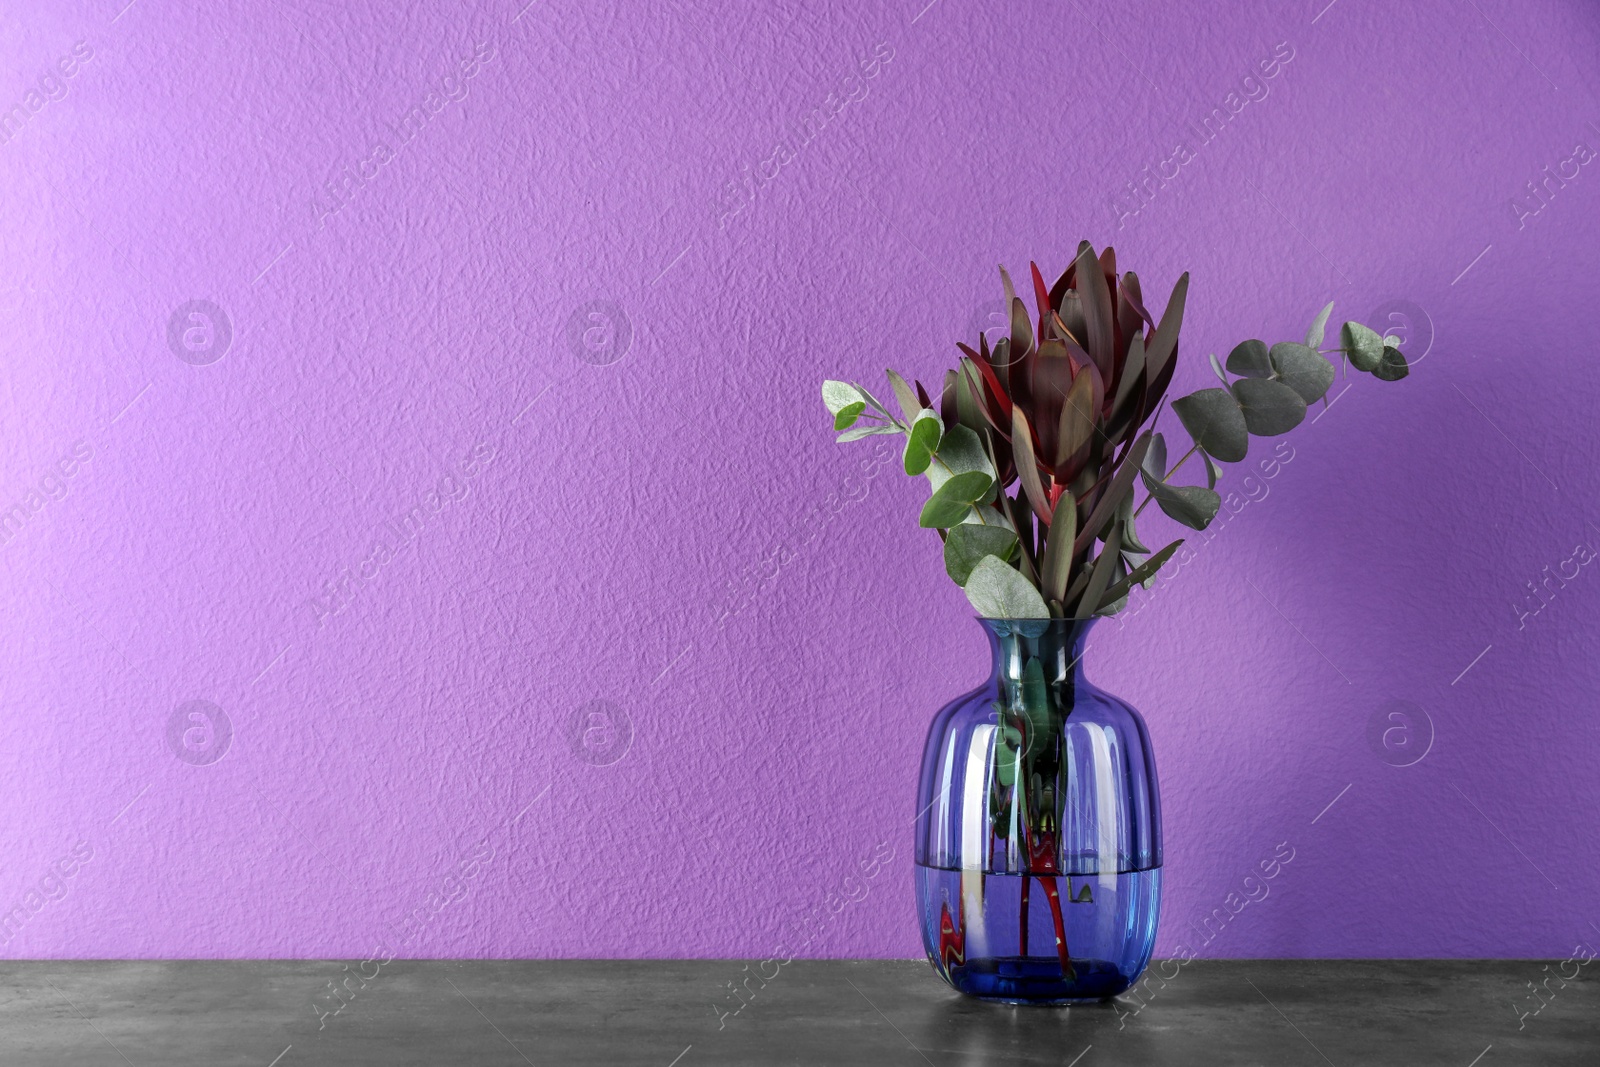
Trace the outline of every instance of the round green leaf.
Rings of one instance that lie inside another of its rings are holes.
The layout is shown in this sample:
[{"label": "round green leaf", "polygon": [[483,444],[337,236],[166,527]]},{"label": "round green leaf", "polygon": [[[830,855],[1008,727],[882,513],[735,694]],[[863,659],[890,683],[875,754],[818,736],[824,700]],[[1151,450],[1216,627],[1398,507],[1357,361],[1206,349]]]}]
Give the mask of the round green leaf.
[{"label": "round green leaf", "polygon": [[843,381],[827,380],[822,383],[822,396],[829,412],[837,416],[842,409],[854,404],[865,405],[865,396],[854,386]]},{"label": "round green leaf", "polygon": [[933,453],[939,448],[942,427],[938,416],[928,408],[918,410],[907,439],[904,451],[904,470],[909,475],[919,475],[925,472],[930,465]]},{"label": "round green leaf", "polygon": [[980,438],[974,431],[963,425],[958,425],[950,428],[937,443],[937,455],[940,461],[930,472],[930,477],[936,477],[935,472],[944,471],[953,474],[968,472],[982,472],[992,479],[997,475]]},{"label": "round green leaf", "polygon": [[1241,343],[1232,350],[1227,358],[1226,369],[1237,377],[1262,378],[1272,377],[1274,371],[1267,346],[1261,340],[1251,339]]},{"label": "round green leaf", "polygon": [[865,401],[857,401],[843,407],[835,413],[834,426],[835,431],[845,430],[852,426],[866,407]]},{"label": "round green leaf", "polygon": [[927,449],[922,447],[908,435],[903,451],[903,465],[905,472],[909,475],[918,475],[926,471],[930,464],[932,458],[931,454]]},{"label": "round green leaf", "polygon": [[1176,521],[1192,529],[1203,530],[1208,526],[1220,509],[1221,498],[1213,489],[1196,486],[1173,486],[1144,475],[1142,479],[1145,488],[1155,499],[1161,510]]},{"label": "round green leaf", "polygon": [[1290,387],[1308,404],[1322,398],[1335,379],[1335,367],[1312,347],[1292,342],[1281,342],[1270,349],[1270,360],[1279,380]]},{"label": "round green leaf", "polygon": [[1019,571],[996,556],[990,555],[980,560],[972,570],[964,587],[968,599],[981,617],[1001,619],[1049,619],[1048,608],[1039,592]]},{"label": "round green leaf", "polygon": [[1382,359],[1379,365],[1373,372],[1375,377],[1387,381],[1395,381],[1405,378],[1408,373],[1408,364],[1399,349],[1391,346],[1386,346],[1383,351]]},{"label": "round green leaf", "polygon": [[951,526],[944,545],[944,561],[948,575],[959,585],[965,586],[975,566],[986,556],[992,555],[1004,560],[1010,560],[1019,542],[1015,532],[1003,527],[965,523]]},{"label": "round green leaf", "polygon": [[1165,478],[1167,458],[1167,452],[1163,433],[1153,433],[1151,442],[1140,468],[1145,472],[1158,479]]},{"label": "round green leaf", "polygon": [[1241,379],[1232,385],[1233,394],[1243,412],[1244,421],[1250,433],[1257,436],[1275,436],[1288,432],[1304,420],[1307,408],[1306,401],[1292,388],[1282,382],[1268,379]]},{"label": "round green leaf", "polygon": [[1193,440],[1212,456],[1225,462],[1237,462],[1245,458],[1248,447],[1248,431],[1244,416],[1232,394],[1220,387],[1198,391],[1174,401],[1172,407]]},{"label": "round green leaf", "polygon": [[963,522],[971,510],[971,504],[965,501],[936,494],[925,503],[919,516],[919,525],[923,528],[946,528],[953,527]]},{"label": "round green leaf", "polygon": [[1374,371],[1382,360],[1384,344],[1382,338],[1375,332],[1362,324],[1354,322],[1345,322],[1341,331],[1341,346],[1348,355],[1353,365],[1359,370],[1366,372]]}]

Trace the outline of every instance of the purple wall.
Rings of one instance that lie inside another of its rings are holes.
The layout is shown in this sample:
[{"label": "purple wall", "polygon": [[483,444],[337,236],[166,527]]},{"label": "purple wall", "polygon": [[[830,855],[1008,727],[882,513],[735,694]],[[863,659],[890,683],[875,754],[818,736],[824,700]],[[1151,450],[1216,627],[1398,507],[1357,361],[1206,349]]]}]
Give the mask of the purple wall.
[{"label": "purple wall", "polygon": [[[1297,338],[1319,307],[1407,333],[1414,375],[1395,387],[1362,376],[1325,414],[1226,476],[1229,512],[1145,604],[1095,632],[1091,675],[1145,711],[1163,772],[1168,868],[1161,949],[1215,956],[1563,956],[1600,938],[1595,527],[1600,151],[1600,11],[1586,2],[1264,3],[1217,5],[938,2],[678,5],[502,0],[469,14],[355,13],[323,0],[206,7],[106,0],[11,7],[3,17],[0,540],[1,955],[16,956],[649,956],[916,956],[908,834],[925,722],[986,668],[980,632],[915,517],[922,489],[862,445],[834,446],[817,390],[823,376],[938,375],[999,298],[995,263],[1061,269],[1080,237],[1107,244],[1157,292],[1193,272],[1178,393],[1207,383],[1204,355],[1250,336]],[[1209,941],[1199,928],[1283,842],[1294,858]],[[892,854],[875,878],[844,889],[849,871]]]}]

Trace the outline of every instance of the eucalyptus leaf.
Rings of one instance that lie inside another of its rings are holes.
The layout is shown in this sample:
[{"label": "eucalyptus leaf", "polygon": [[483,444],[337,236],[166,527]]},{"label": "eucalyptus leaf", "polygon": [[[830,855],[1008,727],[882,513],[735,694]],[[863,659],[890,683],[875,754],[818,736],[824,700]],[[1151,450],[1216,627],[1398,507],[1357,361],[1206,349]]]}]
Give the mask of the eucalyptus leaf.
[{"label": "eucalyptus leaf", "polygon": [[[991,480],[996,477],[996,471],[978,434],[964,425],[948,428],[939,441],[935,455],[939,461],[929,472],[930,479],[936,477],[935,472],[942,468],[951,474],[972,473],[983,473]],[[977,499],[986,489],[980,491],[969,499]]]},{"label": "eucalyptus leaf", "polygon": [[1157,479],[1162,479],[1166,476],[1167,450],[1163,434],[1157,432],[1152,435],[1152,439],[1141,467],[1142,471]]},{"label": "eucalyptus leaf", "polygon": [[1207,489],[1214,489],[1221,474],[1217,465],[1210,455],[1202,448],[1200,451],[1205,464],[1207,475]]},{"label": "eucalyptus leaf", "polygon": [[939,441],[939,449],[925,472],[933,491],[919,517],[919,524],[926,528],[944,528],[962,522],[969,512],[972,504],[985,498],[994,486],[995,476],[994,468],[977,434],[964,426],[954,426]]},{"label": "eucalyptus leaf", "polygon": [[[943,527],[962,521],[973,504],[985,497],[994,480],[980,470],[946,475],[937,479],[937,486],[923,510],[924,520],[933,515],[950,516],[949,521],[932,522],[924,521],[921,525]],[[938,468],[930,468],[928,475],[933,481]]]},{"label": "eucalyptus leaf", "polygon": [[1199,391],[1173,401],[1172,408],[1193,440],[1207,453],[1226,462],[1237,462],[1245,458],[1248,448],[1248,429],[1241,409],[1231,393],[1225,389],[1213,388]]},{"label": "eucalyptus leaf", "polygon": [[1335,366],[1312,347],[1291,342],[1282,342],[1271,346],[1270,360],[1279,380],[1290,387],[1308,404],[1321,399],[1335,379]]},{"label": "eucalyptus leaf", "polygon": [[901,375],[892,369],[887,369],[886,374],[904,418],[909,422],[918,417],[918,413],[922,406],[914,391]]},{"label": "eucalyptus leaf", "polygon": [[1227,370],[1237,376],[1253,378],[1265,378],[1272,377],[1274,373],[1274,366],[1269,356],[1269,351],[1265,343],[1255,338],[1240,343],[1229,354],[1226,365]]},{"label": "eucalyptus leaf", "polygon": [[1251,434],[1258,436],[1275,436],[1288,432],[1304,420],[1307,408],[1306,401],[1293,388],[1282,382],[1266,379],[1241,379],[1232,386],[1233,394],[1243,412],[1245,424]]},{"label": "eucalyptus leaf", "polygon": [[1305,345],[1314,349],[1319,349],[1324,340],[1326,324],[1334,304],[1330,301],[1320,312],[1306,334]]},{"label": "eucalyptus leaf", "polygon": [[959,524],[951,527],[944,543],[944,562],[947,573],[958,585],[965,586],[975,566],[986,556],[993,556],[1008,562],[1018,547],[1018,539],[1014,532],[1003,527],[971,524]]},{"label": "eucalyptus leaf", "polygon": [[890,413],[886,406],[869,391],[858,383],[852,383],[869,405],[881,414],[889,423],[899,423],[897,419]]},{"label": "eucalyptus leaf", "polygon": [[932,457],[931,452],[926,448],[919,445],[909,433],[903,447],[903,468],[906,474],[915,476],[924,473],[931,463]]},{"label": "eucalyptus leaf", "polygon": [[1142,479],[1144,486],[1164,513],[1183,525],[1196,530],[1204,530],[1214,518],[1220,508],[1221,498],[1213,489],[1196,486],[1173,486],[1146,476]]},{"label": "eucalyptus leaf", "polygon": [[923,528],[948,528],[963,523],[972,510],[972,504],[954,495],[941,495],[937,493],[924,504],[919,516],[919,525]]},{"label": "eucalyptus leaf", "polygon": [[1386,346],[1383,351],[1382,359],[1379,365],[1373,372],[1375,377],[1387,381],[1399,381],[1408,375],[1408,365],[1404,357],[1398,348]]},{"label": "eucalyptus leaf", "polygon": [[862,392],[849,383],[827,379],[822,385],[822,397],[830,413],[837,417],[841,410],[856,404],[865,405],[866,399]]},{"label": "eucalyptus leaf", "polygon": [[980,616],[986,618],[1023,619],[1049,619],[1049,611],[1040,593],[1019,571],[996,556],[989,555],[980,560],[972,569],[964,589],[969,600]]},{"label": "eucalyptus leaf", "polygon": [[931,409],[923,408],[915,412],[905,445],[903,459],[905,472],[909,475],[920,475],[929,468],[934,453],[939,449],[942,427],[939,418]]},{"label": "eucalyptus leaf", "polygon": [[865,409],[867,403],[863,400],[845,406],[836,413],[834,419],[834,431],[846,430],[854,424]]},{"label": "eucalyptus leaf", "polygon": [[1015,533],[1016,528],[1013,522],[1003,509],[996,504],[981,501],[972,504],[970,512],[962,519],[962,523],[999,528]]},{"label": "eucalyptus leaf", "polygon": [[[1135,521],[1130,513],[1120,521],[1123,530],[1122,543],[1124,550],[1140,553],[1148,553],[1152,551],[1138,539],[1135,528]],[[1132,497],[1130,493],[1128,500],[1131,509]]]},{"label": "eucalyptus leaf", "polygon": [[1359,370],[1369,372],[1376,370],[1383,357],[1383,339],[1373,330],[1357,322],[1345,322],[1342,328],[1341,335],[1342,347],[1349,356],[1353,365]]},{"label": "eucalyptus leaf", "polygon": [[1223,367],[1216,357],[1215,353],[1209,353],[1208,357],[1210,365],[1214,373],[1225,388],[1229,385],[1229,381]]}]

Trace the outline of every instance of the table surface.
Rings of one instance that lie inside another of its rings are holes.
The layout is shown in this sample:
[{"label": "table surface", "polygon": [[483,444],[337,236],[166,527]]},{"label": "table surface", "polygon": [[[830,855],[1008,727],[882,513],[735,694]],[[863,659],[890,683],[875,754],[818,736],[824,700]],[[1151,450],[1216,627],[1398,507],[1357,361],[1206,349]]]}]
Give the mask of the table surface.
[{"label": "table surface", "polygon": [[[699,1067],[711,1064],[868,1064],[873,1065],[1056,1064],[1090,1067],[1113,1064],[1337,1065],[1386,1064],[1488,1067],[1600,1063],[1600,986],[1587,970],[1565,983],[1556,961],[1171,961],[1151,966],[1143,997],[1069,1008],[1023,1008],[977,1002],[951,993],[923,961],[654,961],[392,961],[384,965],[318,961],[0,961],[0,1064],[235,1065],[587,1064]],[[1537,1003],[1528,983],[1543,983]]]}]

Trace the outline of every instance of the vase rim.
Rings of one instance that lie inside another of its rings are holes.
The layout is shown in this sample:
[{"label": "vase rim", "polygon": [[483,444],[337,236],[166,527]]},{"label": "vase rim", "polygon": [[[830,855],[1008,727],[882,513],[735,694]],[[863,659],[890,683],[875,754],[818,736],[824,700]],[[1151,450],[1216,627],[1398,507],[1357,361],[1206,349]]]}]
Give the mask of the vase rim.
[{"label": "vase rim", "polygon": [[1049,627],[1087,627],[1100,620],[1097,616],[1084,619],[1051,617],[1047,619],[1020,617],[994,617],[975,615],[974,619],[983,625],[1000,624],[1009,627],[1036,627],[1042,625]]}]

